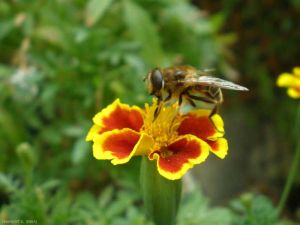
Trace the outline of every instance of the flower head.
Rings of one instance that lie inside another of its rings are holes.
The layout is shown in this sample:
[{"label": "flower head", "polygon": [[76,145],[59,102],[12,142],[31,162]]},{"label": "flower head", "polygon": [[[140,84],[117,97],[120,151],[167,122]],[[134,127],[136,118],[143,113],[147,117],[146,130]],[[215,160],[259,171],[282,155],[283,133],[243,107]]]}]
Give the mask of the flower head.
[{"label": "flower head", "polygon": [[131,107],[121,103],[118,99],[93,117],[94,124],[90,130],[86,138],[87,141],[93,141],[93,154],[96,159],[102,159],[111,160],[113,165],[127,163],[134,155],[146,155],[149,160],[156,160],[158,172],[166,178],[172,180],[179,179],[192,167],[205,161],[209,153],[212,152],[222,159],[226,156],[228,148],[227,141],[223,137],[224,131],[222,118],[217,114],[209,118],[210,111],[201,109],[194,110],[186,114],[180,113],[178,103],[171,105],[162,107],[157,117],[154,119],[154,113],[157,107],[157,103],[155,100],[151,106],[146,104],[144,109],[134,106]]},{"label": "flower head", "polygon": [[290,97],[295,98],[300,98],[300,67],[296,67],[293,69],[293,73],[284,73],[280,74],[277,80],[277,85],[280,87],[284,87],[288,88],[287,92]]}]

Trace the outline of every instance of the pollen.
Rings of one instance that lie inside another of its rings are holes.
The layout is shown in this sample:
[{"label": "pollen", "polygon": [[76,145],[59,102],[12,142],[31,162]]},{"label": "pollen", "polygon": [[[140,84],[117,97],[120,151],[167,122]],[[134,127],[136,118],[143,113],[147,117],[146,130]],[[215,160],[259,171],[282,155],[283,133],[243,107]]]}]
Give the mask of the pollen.
[{"label": "pollen", "polygon": [[172,105],[163,105],[158,114],[156,118],[154,117],[155,111],[158,107],[156,99],[154,100],[152,105],[150,106],[147,104],[145,108],[144,125],[142,131],[153,138],[154,142],[154,146],[152,147],[151,152],[157,151],[160,149],[166,149],[166,145],[167,146],[175,140],[178,136],[177,130],[179,126],[182,119],[179,115],[179,107],[177,102]]}]

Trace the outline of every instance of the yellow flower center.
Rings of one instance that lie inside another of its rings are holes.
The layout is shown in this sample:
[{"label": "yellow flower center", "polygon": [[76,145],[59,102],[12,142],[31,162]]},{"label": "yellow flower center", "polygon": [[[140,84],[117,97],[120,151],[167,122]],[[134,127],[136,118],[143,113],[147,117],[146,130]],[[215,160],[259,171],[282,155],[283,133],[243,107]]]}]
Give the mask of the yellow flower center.
[{"label": "yellow flower center", "polygon": [[[164,149],[172,142],[176,139],[178,135],[177,130],[181,122],[181,118],[179,114],[179,108],[178,103],[171,105],[162,105],[159,111],[157,116],[154,115],[156,110],[158,106],[156,100],[154,100],[152,105],[150,106],[147,104],[145,107],[144,125],[141,131],[152,137],[154,141],[154,145],[151,150],[151,152]],[[166,154],[170,154],[167,151]]]}]

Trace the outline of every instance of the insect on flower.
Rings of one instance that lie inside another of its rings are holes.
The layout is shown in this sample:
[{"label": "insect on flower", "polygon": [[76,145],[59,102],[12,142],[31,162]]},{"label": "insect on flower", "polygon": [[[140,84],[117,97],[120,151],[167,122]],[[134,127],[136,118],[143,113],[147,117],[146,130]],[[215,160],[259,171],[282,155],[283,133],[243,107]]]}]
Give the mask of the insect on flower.
[{"label": "insect on flower", "polygon": [[146,104],[144,108],[140,108],[136,106],[131,106],[122,103],[118,99],[96,114],[93,119],[94,124],[89,131],[86,140],[93,141],[93,154],[96,159],[103,160],[110,160],[114,165],[127,163],[134,156],[145,156],[150,160],[156,160],[157,165],[157,169],[160,175],[170,180],[179,179],[192,167],[205,161],[210,151],[211,152],[222,159],[227,155],[228,147],[227,141],[224,137],[224,126],[223,121],[220,115],[216,114],[209,118],[210,110],[198,109],[192,110],[188,113],[181,113],[178,103],[170,105],[163,105],[160,112],[154,121],[154,113],[157,108],[157,100],[154,99],[152,105]]},{"label": "insect on flower", "polygon": [[174,66],[176,67],[160,68],[156,68],[149,72],[145,78],[147,83],[148,93],[157,97],[158,101],[158,107],[154,114],[156,118],[160,110],[161,106],[160,102],[167,102],[172,99],[178,99],[180,106],[184,98],[193,106],[196,107],[195,101],[201,101],[207,103],[214,105],[213,106],[210,117],[216,113],[219,105],[223,102],[223,98],[222,89],[227,89],[241,91],[248,91],[247,88],[222,79],[211,76],[208,72],[196,69],[190,66]]}]

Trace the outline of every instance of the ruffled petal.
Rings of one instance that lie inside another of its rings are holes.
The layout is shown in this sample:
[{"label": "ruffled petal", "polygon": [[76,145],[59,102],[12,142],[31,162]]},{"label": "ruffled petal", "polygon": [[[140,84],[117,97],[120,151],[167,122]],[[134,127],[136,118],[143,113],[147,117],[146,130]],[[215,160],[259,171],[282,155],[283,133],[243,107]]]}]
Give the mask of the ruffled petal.
[{"label": "ruffled petal", "polygon": [[144,134],[141,134],[140,138],[134,149],[135,153],[133,154],[138,155],[147,155],[150,151],[151,147],[154,145],[154,141],[152,137],[147,134],[143,133]]},{"label": "ruffled petal", "polygon": [[110,105],[105,108],[100,112],[94,116],[93,120],[95,124],[99,126],[100,128],[98,131],[99,135],[100,134],[104,132],[109,131],[116,129],[130,128],[131,129],[137,131],[139,131],[143,125],[143,119],[142,110],[138,107],[134,106],[130,107],[129,105],[120,103],[120,99],[117,99]]},{"label": "ruffled petal", "polygon": [[224,124],[222,119],[219,114],[214,114],[210,119],[209,116],[211,111],[209,110],[198,109],[191,112],[187,114],[181,123],[177,131],[179,135],[190,134],[192,134],[202,139],[202,140],[211,139],[215,139],[224,135]]},{"label": "ruffled petal", "polygon": [[114,129],[116,130],[108,131],[102,134],[98,134],[94,139],[93,150],[93,154],[96,159],[105,160],[111,160],[112,164],[116,165],[117,164],[122,164],[128,162],[138,149],[139,144],[138,143],[141,135],[137,132],[127,128],[125,128],[121,130]]},{"label": "ruffled petal", "polygon": [[98,125],[94,124],[90,129],[86,137],[86,141],[92,141],[97,134],[101,127]]},{"label": "ruffled petal", "polygon": [[211,152],[215,154],[217,156],[222,159],[224,159],[228,152],[228,143],[226,139],[224,138],[219,138],[213,141],[209,141],[211,140],[206,141],[207,143],[211,148]]},{"label": "ruffled petal", "polygon": [[156,151],[149,155],[149,160],[157,159],[157,167],[160,174],[166,178],[172,180],[179,179],[191,168],[196,164],[199,164],[204,161],[207,157],[209,153],[209,148],[208,144],[192,135],[184,135],[179,138],[165,148],[160,150]]}]

